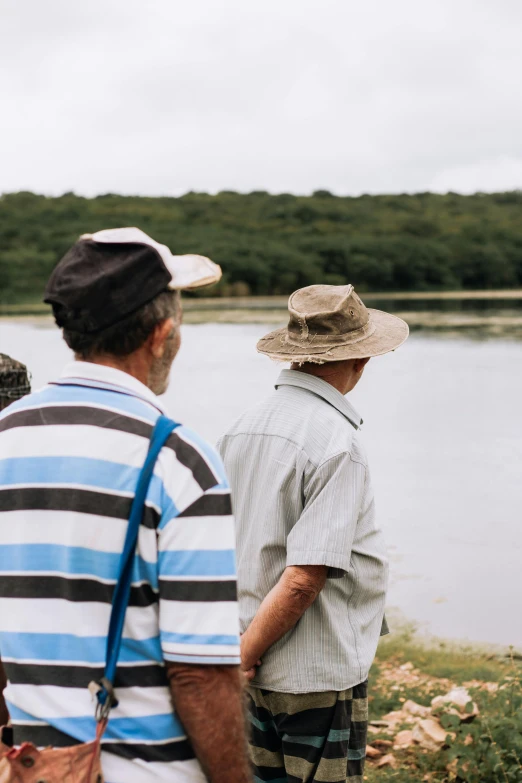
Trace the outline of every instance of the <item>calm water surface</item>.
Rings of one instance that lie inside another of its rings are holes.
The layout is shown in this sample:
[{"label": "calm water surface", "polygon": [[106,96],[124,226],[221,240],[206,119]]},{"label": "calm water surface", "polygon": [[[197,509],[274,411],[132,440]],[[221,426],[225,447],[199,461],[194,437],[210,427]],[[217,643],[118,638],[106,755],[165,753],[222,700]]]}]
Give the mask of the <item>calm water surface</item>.
[{"label": "calm water surface", "polygon": [[[362,434],[368,449],[376,492],[380,521],[387,538],[393,568],[388,603],[435,635],[522,647],[522,343],[441,338],[415,334],[399,352],[372,360],[351,399],[365,420]],[[255,352],[255,341],[269,329],[262,325],[208,325],[184,326],[184,341],[165,400],[172,416],[190,425],[213,442],[243,409],[266,397],[280,368]],[[13,355],[30,366],[35,388],[56,376],[71,356],[56,330],[3,321],[0,325],[0,350]]]}]

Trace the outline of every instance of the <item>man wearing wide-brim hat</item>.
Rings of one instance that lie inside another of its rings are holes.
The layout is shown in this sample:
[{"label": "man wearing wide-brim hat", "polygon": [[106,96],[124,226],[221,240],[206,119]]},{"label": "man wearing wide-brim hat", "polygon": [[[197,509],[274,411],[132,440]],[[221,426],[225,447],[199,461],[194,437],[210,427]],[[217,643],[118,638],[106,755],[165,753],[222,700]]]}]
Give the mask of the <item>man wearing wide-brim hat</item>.
[{"label": "man wearing wide-brim hat", "polygon": [[363,420],[345,396],[358,383],[369,358],[395,350],[408,338],[408,324],[389,313],[367,309],[351,286],[315,285],[299,290],[289,297],[289,325],[260,339],[257,350],[273,359],[291,363],[291,370],[282,370],[271,397],[239,418],[218,444],[232,485],[237,528],[239,601],[242,630],[242,665],[249,678],[249,706],[252,725],[251,748],[257,781],[290,780],[308,782],[362,781],[367,733],[367,678],[381,631],[386,629],[384,610],[388,567],[380,531],[376,525],[373,491],[366,457],[358,432]]}]

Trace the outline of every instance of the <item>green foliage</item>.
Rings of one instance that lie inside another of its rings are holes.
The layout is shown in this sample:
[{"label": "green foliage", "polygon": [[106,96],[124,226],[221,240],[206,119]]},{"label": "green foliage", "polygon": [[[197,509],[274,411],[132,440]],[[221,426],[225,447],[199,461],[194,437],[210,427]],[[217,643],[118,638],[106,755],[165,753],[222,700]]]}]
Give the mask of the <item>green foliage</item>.
[{"label": "green foliage", "polygon": [[177,253],[197,252],[210,256],[224,267],[224,280],[204,295],[260,295],[287,294],[297,287],[320,282],[338,284],[352,281],[360,290],[401,291],[515,287],[522,285],[522,192],[461,196],[453,193],[382,196],[337,197],[323,189],[308,197],[257,191],[247,194],[224,191],[214,196],[191,192],[179,198],[124,197],[108,193],[89,200],[69,192],[56,199],[24,192],[0,196],[0,304],[38,301],[53,266],[80,234],[123,225],[137,225]]},{"label": "green foliage", "polygon": [[[448,715],[443,716],[442,720],[444,727],[451,717],[458,722],[450,727],[455,736],[448,738],[449,749],[441,754],[440,766],[454,762],[457,779],[465,783],[522,783],[522,687],[519,668],[513,665],[508,675],[503,679],[497,692],[486,696],[478,690],[474,695],[481,710],[480,716],[470,723],[461,723],[456,716]],[[468,705],[468,711],[472,712],[472,705]]]}]

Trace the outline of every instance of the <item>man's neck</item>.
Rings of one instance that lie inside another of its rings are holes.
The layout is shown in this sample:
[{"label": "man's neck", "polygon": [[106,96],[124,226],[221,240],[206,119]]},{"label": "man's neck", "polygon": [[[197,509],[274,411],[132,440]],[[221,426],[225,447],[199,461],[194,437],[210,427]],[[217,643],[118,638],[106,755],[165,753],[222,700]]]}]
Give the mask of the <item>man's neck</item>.
[{"label": "man's neck", "polygon": [[148,385],[149,374],[150,368],[142,355],[141,357],[139,350],[125,357],[120,357],[109,355],[97,355],[90,358],[76,357],[78,360],[113,368],[122,371],[135,378],[147,387]]},{"label": "man's neck", "polygon": [[344,375],[335,370],[331,369],[330,370],[324,365],[317,365],[317,369],[311,365],[305,366],[292,366],[290,369],[297,372],[301,372],[318,378],[330,384],[331,385],[344,396],[346,393],[346,379]]}]

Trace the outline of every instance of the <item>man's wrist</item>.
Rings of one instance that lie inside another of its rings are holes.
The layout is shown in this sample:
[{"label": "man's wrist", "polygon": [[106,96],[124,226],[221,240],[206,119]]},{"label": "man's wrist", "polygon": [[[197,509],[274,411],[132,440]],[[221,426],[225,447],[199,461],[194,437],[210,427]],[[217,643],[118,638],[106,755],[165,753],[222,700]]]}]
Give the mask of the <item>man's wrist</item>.
[{"label": "man's wrist", "polygon": [[255,667],[258,663],[259,656],[254,654],[250,644],[250,637],[247,630],[241,637],[241,670],[244,672],[248,671]]},{"label": "man's wrist", "polygon": [[256,661],[252,657],[252,656],[248,654],[248,648],[242,644],[241,647],[241,662],[240,667],[242,671],[247,671],[254,666]]}]

